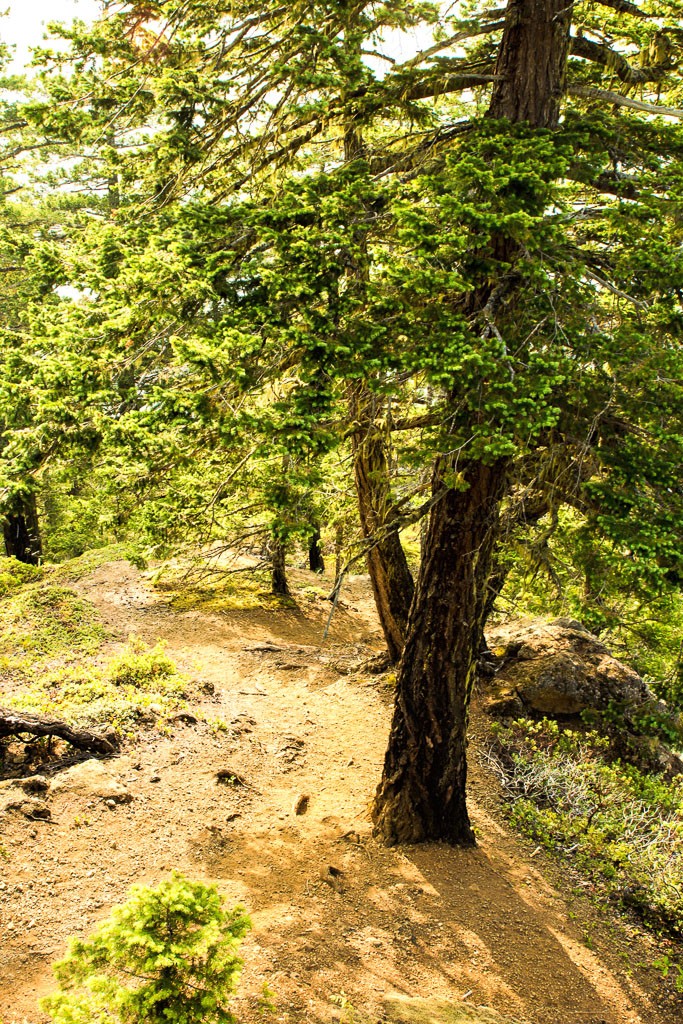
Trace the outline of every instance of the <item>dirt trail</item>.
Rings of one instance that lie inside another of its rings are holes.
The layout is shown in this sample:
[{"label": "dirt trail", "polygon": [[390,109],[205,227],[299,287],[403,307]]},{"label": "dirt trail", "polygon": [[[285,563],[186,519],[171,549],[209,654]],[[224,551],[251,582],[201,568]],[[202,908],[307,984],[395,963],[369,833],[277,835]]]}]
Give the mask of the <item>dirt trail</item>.
[{"label": "dirt trail", "polygon": [[[52,823],[7,819],[2,840],[10,858],[0,863],[0,1018],[3,1024],[38,1024],[37,998],[52,988],[50,963],[62,954],[68,935],[86,935],[135,882],[155,883],[172,868],[216,882],[229,901],[243,901],[256,925],[244,946],[245,970],[236,1009],[238,1020],[255,1021],[262,982],[266,980],[277,996],[277,1021],[379,1021],[386,995],[431,996],[491,1007],[517,1020],[546,1024],[675,1024],[682,1010],[645,990],[652,977],[635,966],[649,951],[620,926],[602,924],[580,900],[560,892],[546,879],[543,855],[535,857],[498,822],[494,781],[474,767],[471,804],[480,846],[466,852],[437,844],[389,851],[372,840],[366,811],[380,772],[390,716],[390,693],[375,681],[341,674],[338,667],[351,656],[369,655],[379,639],[365,580],[352,580],[326,646],[319,644],[329,603],[302,601],[302,610],[208,613],[175,611],[125,562],[100,568],[78,586],[97,606],[106,626],[121,638],[133,632],[152,642],[162,638],[181,669],[215,689],[202,710],[222,720],[228,728],[178,725],[172,736],[149,741],[108,762],[109,769],[132,791],[132,803],[110,808],[100,801],[86,807],[71,795],[54,798]],[[231,767],[250,783],[249,787],[220,784],[214,773]],[[309,797],[307,812],[296,815],[294,806],[303,795]],[[589,926],[598,948],[586,945]]]}]

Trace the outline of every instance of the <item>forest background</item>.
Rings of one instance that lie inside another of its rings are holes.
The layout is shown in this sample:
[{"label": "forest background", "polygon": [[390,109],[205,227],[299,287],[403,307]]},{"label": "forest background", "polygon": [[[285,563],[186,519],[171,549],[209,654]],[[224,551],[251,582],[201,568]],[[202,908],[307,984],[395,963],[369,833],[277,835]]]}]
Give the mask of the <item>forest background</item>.
[{"label": "forest background", "polygon": [[[224,551],[256,553],[275,593],[287,597],[287,561],[306,552],[314,569],[325,555],[336,560],[335,601],[347,571],[367,560],[389,660],[398,664],[396,713],[375,812],[376,828],[389,842],[436,837],[472,841],[464,798],[467,708],[486,623],[495,610],[574,615],[628,656],[672,705],[681,704],[681,463],[680,4],[629,2],[457,4],[446,12],[429,3],[186,3],[106,3],[104,20],[62,28],[60,44],[38,49],[32,82],[7,77],[3,110],[1,489],[6,553],[28,563],[67,558],[121,540],[139,564],[191,548],[209,560]],[[405,58],[396,38],[435,39]]]}]

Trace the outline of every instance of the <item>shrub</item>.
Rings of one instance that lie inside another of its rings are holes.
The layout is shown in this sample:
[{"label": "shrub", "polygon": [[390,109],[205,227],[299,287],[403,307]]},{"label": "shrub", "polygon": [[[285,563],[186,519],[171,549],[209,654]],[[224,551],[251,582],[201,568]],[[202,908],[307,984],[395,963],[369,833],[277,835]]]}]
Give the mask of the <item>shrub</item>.
[{"label": "shrub", "polygon": [[610,741],[594,731],[582,732],[559,729],[556,722],[519,720],[496,730],[496,742],[487,756],[511,800],[510,816],[515,826],[554,853],[568,859],[604,891],[621,904],[635,909],[646,923],[678,935],[683,934],[683,778],[669,781],[618,760],[610,761]]},{"label": "shrub", "polygon": [[223,899],[214,887],[192,882],[176,872],[156,888],[134,886],[126,903],[114,909],[110,918],[86,941],[72,940],[66,958],[53,966],[60,990],[41,1001],[41,1006],[56,1024],[100,1024],[104,1021],[131,1024],[231,1024],[234,1020],[226,1002],[237,986],[242,962],[236,950],[250,927],[250,921],[240,906],[226,912]]},{"label": "shrub", "polygon": [[20,562],[16,558],[0,556],[0,597],[26,584],[40,579],[43,570],[39,567]]},{"label": "shrub", "polygon": [[132,734],[142,721],[157,718],[163,724],[166,716],[184,709],[188,680],[178,673],[175,663],[165,653],[161,644],[149,649],[139,638],[131,637],[126,647],[106,665],[83,664],[44,671],[19,695],[9,698],[8,703],[17,709],[42,714],[56,715],[75,725],[87,726],[110,725],[125,735]]},{"label": "shrub", "polygon": [[140,638],[131,636],[126,650],[110,662],[107,672],[109,678],[114,685],[121,686],[129,685],[142,689],[153,688],[154,684],[176,674],[176,664],[166,655],[162,644],[158,643],[154,648],[148,648]]}]

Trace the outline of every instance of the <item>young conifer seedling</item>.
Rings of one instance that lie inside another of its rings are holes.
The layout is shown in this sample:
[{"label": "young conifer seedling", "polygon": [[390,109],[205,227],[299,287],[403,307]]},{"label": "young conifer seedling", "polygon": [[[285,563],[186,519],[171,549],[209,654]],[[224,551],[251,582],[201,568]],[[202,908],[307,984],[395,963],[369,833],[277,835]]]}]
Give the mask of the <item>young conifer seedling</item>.
[{"label": "young conifer seedling", "polygon": [[224,900],[215,887],[193,882],[174,871],[170,878],[155,888],[133,885],[129,897],[86,941],[72,939],[67,956],[53,967],[60,989],[40,1002],[55,1024],[182,1024],[234,1024],[235,1018],[226,1005],[236,987],[243,962],[236,951],[252,923],[240,905],[229,911],[223,909]]}]

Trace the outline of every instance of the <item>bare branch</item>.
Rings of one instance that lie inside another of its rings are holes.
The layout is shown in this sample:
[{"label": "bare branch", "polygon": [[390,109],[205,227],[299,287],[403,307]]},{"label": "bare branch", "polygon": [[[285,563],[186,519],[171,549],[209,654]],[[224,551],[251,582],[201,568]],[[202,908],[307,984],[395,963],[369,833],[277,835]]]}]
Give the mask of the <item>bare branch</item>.
[{"label": "bare branch", "polygon": [[683,109],[668,107],[661,105],[639,101],[615,92],[584,85],[570,85],[567,90],[570,95],[585,98],[598,100],[606,103],[660,116],[670,117],[683,120]]}]

